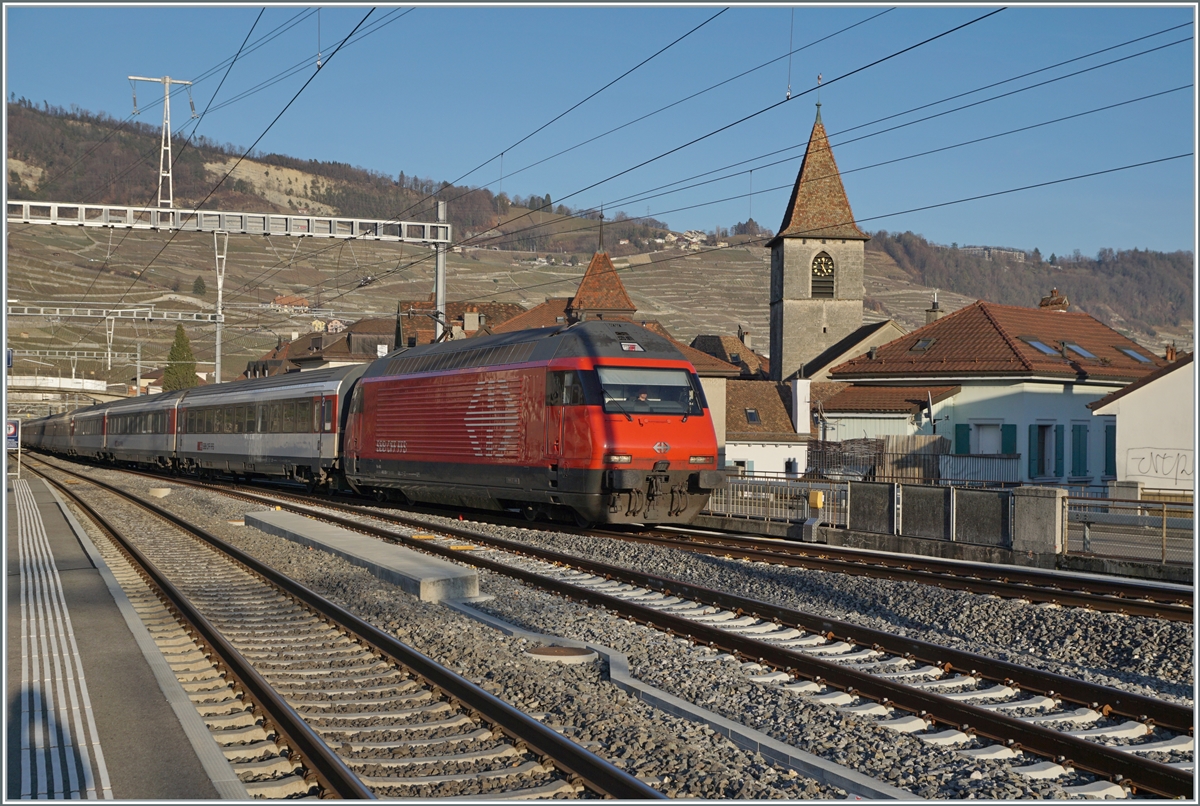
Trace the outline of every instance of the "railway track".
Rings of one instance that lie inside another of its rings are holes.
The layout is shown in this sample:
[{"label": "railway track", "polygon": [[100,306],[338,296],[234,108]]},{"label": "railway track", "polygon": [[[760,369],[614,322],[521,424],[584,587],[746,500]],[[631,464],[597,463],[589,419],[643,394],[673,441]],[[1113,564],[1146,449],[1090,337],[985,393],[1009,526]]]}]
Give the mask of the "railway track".
[{"label": "railway track", "polygon": [[[361,520],[366,517],[426,530],[428,522],[355,507],[340,507],[352,517],[313,512],[312,505],[281,505],[393,541],[403,542],[515,577],[529,584],[620,613],[626,617],[718,649],[763,667],[755,682],[784,687],[818,702],[879,719],[885,727],[915,735],[933,745],[955,747],[980,758],[1019,759],[1024,751],[1047,759],[1024,767],[1025,775],[1061,775],[1076,768],[1091,772],[1099,780],[1079,787],[1078,795],[1118,795],[1126,790],[1171,797],[1188,796],[1192,791],[1192,709],[1101,686],[799,612],[673,580],[588,561],[481,534],[472,529],[437,527],[453,538],[442,542],[413,540]],[[457,545],[465,538],[522,556],[508,561],[465,555]],[[296,496],[236,491],[239,496],[273,506]]]},{"label": "railway track", "polygon": [[1100,578],[1042,570],[906,556],[893,558],[879,552],[837,550],[786,541],[685,530],[632,532],[592,529],[584,534],[730,558],[916,583],[1034,602],[1192,623],[1194,589],[1176,585],[1165,585],[1115,578]]},{"label": "railway track", "polygon": [[[373,626],[170,513],[103,483],[65,484],[37,470],[93,519],[182,625],[164,637],[194,701],[252,793],[276,797],[309,794],[338,797],[578,797],[662,798],[654,789]],[[160,631],[171,631],[158,614]],[[182,638],[185,633],[196,640],[192,647]]]}]

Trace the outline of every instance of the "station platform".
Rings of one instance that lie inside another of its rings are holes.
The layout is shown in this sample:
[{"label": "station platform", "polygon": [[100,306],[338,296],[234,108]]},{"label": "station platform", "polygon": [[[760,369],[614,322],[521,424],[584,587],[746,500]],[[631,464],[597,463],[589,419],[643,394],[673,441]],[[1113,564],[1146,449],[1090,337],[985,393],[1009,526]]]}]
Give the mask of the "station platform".
[{"label": "station platform", "polygon": [[250,799],[94,545],[53,489],[27,472],[23,478],[6,477],[6,745],[6,800],[58,798],[139,800]]}]

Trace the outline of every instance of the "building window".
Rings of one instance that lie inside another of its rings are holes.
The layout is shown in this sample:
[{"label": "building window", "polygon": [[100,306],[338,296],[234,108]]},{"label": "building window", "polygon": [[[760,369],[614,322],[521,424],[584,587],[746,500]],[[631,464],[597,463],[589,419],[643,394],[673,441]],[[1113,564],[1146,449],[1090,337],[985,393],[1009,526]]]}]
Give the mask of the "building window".
[{"label": "building window", "polygon": [[909,351],[914,352],[923,352],[931,348],[936,341],[936,338],[920,338]]},{"label": "building window", "polygon": [[1053,355],[1059,352],[1054,348],[1049,346],[1044,342],[1038,339],[1030,338],[1024,338],[1025,341],[1039,351],[1047,355]]},{"label": "building window", "polygon": [[981,424],[976,426],[976,430],[978,442],[976,454],[1001,454],[1001,428],[999,424]]},{"label": "building window", "polygon": [[1150,359],[1138,353],[1132,349],[1123,347],[1117,347],[1118,350],[1141,363],[1151,363]]},{"label": "building window", "polygon": [[1046,477],[1063,477],[1064,466],[1065,430],[1063,425],[1051,424],[1030,424],[1029,429],[1029,444],[1028,473],[1031,478]]},{"label": "building window", "polygon": [[1069,342],[1064,342],[1066,347],[1080,356],[1086,359],[1091,359],[1093,360],[1097,357],[1089,351],[1077,344]]},{"label": "building window", "polygon": [[748,424],[760,424],[761,420],[757,409],[751,408],[745,408],[745,416]]},{"label": "building window", "polygon": [[834,299],[834,281],[835,267],[833,259],[823,250],[814,257],[812,265],[812,290],[811,297],[815,299]]}]

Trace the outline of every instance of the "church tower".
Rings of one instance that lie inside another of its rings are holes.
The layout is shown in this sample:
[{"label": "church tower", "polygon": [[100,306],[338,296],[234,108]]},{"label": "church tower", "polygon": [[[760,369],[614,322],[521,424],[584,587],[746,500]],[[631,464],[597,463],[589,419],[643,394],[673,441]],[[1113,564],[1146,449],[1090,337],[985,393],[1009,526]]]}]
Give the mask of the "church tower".
[{"label": "church tower", "polygon": [[778,234],[767,244],[771,249],[770,330],[770,367],[772,381],[787,381],[801,372],[805,364],[860,328],[863,324],[864,252],[868,236],[857,227],[822,122],[818,102],[816,118],[805,155]]}]

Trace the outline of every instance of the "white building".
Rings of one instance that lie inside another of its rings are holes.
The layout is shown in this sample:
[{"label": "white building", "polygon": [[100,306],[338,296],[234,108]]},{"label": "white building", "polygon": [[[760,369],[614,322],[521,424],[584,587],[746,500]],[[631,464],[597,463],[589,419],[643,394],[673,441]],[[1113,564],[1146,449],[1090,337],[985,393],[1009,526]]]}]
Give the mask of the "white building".
[{"label": "white building", "polygon": [[1114,470],[1117,481],[1141,483],[1147,489],[1194,492],[1195,388],[1196,381],[1194,353],[1189,353],[1163,368],[1089,405],[1094,416],[1115,420]]},{"label": "white building", "polygon": [[[817,413],[831,423],[828,440],[936,433],[950,438],[954,456],[993,458],[973,463],[948,461],[943,478],[977,478],[981,475],[1028,482],[1099,486],[1115,479],[1115,424],[1113,416],[1094,417],[1089,405],[1154,372],[1166,362],[1087,314],[1046,307],[1035,309],[997,305],[980,301],[832,369],[830,379],[854,384],[852,388],[830,400]],[[879,394],[881,405],[838,406],[836,397],[859,403]],[[896,409],[897,395],[908,409]]]}]

